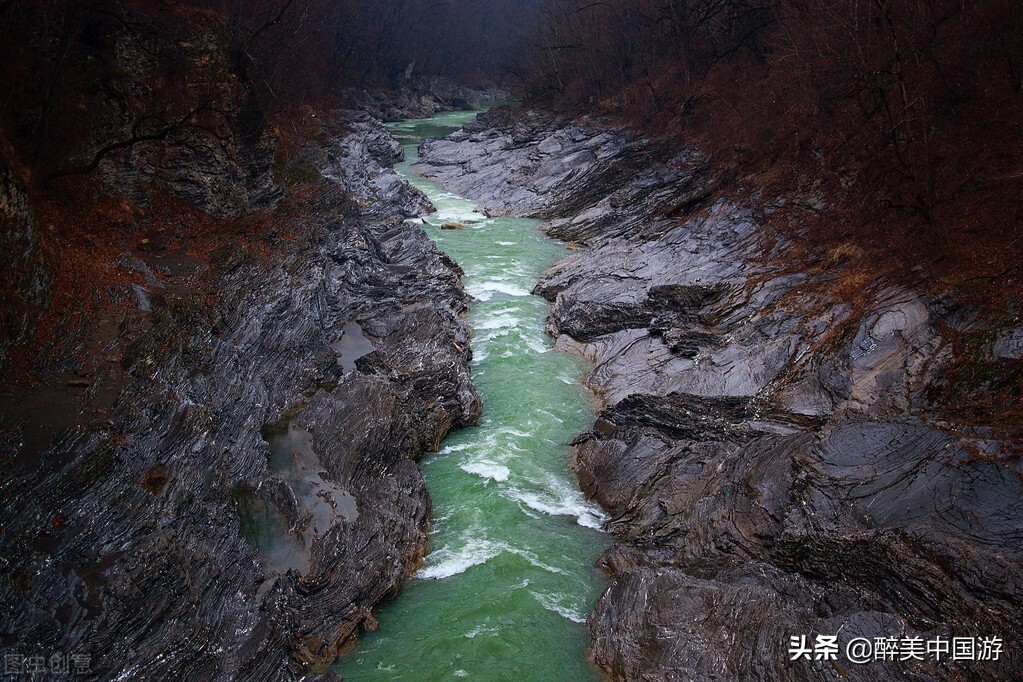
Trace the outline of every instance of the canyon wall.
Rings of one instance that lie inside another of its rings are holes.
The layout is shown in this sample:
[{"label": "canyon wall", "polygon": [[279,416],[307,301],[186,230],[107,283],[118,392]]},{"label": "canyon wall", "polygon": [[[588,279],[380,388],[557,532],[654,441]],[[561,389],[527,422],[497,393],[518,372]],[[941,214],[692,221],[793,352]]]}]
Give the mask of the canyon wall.
[{"label": "canyon wall", "polygon": [[[795,241],[813,236],[778,232],[767,218],[787,205],[822,206],[828,199],[810,191],[756,203],[722,181],[711,161],[696,150],[672,151],[626,131],[534,112],[497,111],[441,141],[423,143],[421,170],[493,213],[544,218],[550,236],[584,244],[586,248],[551,267],[535,289],[552,302],[548,329],[561,349],[580,353],[593,363],[587,382],[605,405],[591,430],[575,440],[575,468],[583,491],[608,511],[615,543],[599,561],[611,584],[588,619],[595,662],[614,679],[786,680],[851,679],[1016,679],[1020,674],[1021,475],[1018,432],[1011,427],[949,420],[941,402],[962,361],[956,345],[969,338],[981,364],[1014,377],[1020,355],[1018,310],[987,316],[953,291],[929,291],[903,281],[843,281],[836,263],[800,262]],[[790,638],[805,636],[812,646],[817,635],[837,635],[842,653],[851,638],[999,638],[1004,646],[997,660],[884,660],[856,666],[845,660],[790,660]]]},{"label": "canyon wall", "polygon": [[[47,175],[33,174],[25,157],[4,143],[0,188],[6,286],[0,405],[0,552],[3,655],[73,657],[99,679],[285,679],[324,672],[361,630],[377,626],[370,610],[381,600],[396,593],[428,549],[429,497],[416,460],[453,429],[476,422],[482,407],[470,380],[466,296],[458,269],[409,218],[432,210],[425,197],[389,169],[404,153],[378,122],[358,112],[312,112],[273,121],[254,99],[254,86],[233,70],[228,43],[208,15],[174,15],[90,16],[91,65],[68,92],[101,88],[110,96],[80,115],[74,130],[54,130],[42,157],[53,160]],[[272,443],[283,431],[301,441],[294,460],[276,461]]]}]

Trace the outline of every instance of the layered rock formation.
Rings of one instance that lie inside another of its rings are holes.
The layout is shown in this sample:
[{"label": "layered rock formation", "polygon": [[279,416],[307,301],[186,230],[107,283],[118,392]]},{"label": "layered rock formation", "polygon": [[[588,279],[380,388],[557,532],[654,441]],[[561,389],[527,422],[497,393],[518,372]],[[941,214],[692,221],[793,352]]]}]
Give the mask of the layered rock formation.
[{"label": "layered rock formation", "polygon": [[[52,175],[55,182],[81,182],[87,199],[111,203],[96,225],[45,225],[46,230],[100,230],[126,244],[111,262],[94,257],[100,272],[88,291],[60,292],[79,302],[35,334],[40,313],[56,306],[52,262],[43,267],[34,208],[16,173],[0,168],[5,280],[17,305],[4,310],[0,394],[0,606],[3,612],[0,654],[15,661],[70,659],[96,679],[285,679],[323,673],[363,628],[376,627],[370,610],[406,580],[426,551],[430,501],[416,460],[454,428],[475,423],[481,408],[468,371],[468,330],[462,319],[470,301],[460,285],[461,272],[408,217],[430,211],[428,200],[388,168],[404,153],[377,121],[351,113],[317,124],[307,122],[287,151],[232,69],[214,22],[148,22],[118,22],[92,46],[115,64],[101,82],[120,99],[83,119],[79,151]],[[164,129],[138,135],[157,107],[179,112]],[[172,73],[189,87],[150,78],[177,54],[184,66]],[[16,345],[21,363],[15,372],[6,367]]]},{"label": "layered rock formation", "polygon": [[[829,269],[790,262],[786,238],[770,230],[765,214],[717,192],[713,165],[693,151],[671,154],[624,131],[564,121],[543,114],[494,111],[446,139],[422,144],[423,170],[492,213],[544,217],[551,235],[591,247],[552,266],[535,290],[552,301],[549,328],[559,347],[581,353],[594,364],[587,382],[605,403],[597,421],[575,444],[575,465],[582,489],[611,514],[606,528],[617,540],[600,562],[612,583],[589,618],[595,662],[614,679],[784,680],[849,679],[1018,679],[1023,673],[1020,655],[1023,479],[1017,430],[948,423],[938,403],[957,361],[951,338],[969,333],[993,339],[984,352],[1007,363],[1018,331],[1012,312],[992,322],[948,291],[935,295],[892,281],[863,282],[872,292],[867,304],[855,306],[836,295]],[[854,663],[845,655],[848,642],[855,637],[936,640],[956,637],[1001,638],[998,660],[955,660],[948,654]],[[837,635],[839,656],[792,660],[791,638],[805,637],[812,648],[817,636]],[[820,196],[779,198],[811,204]]]},{"label": "layered rock formation", "polygon": [[[149,273],[144,333],[114,337],[102,359],[122,355],[129,382],[101,422],[75,428],[41,451],[29,451],[15,424],[3,477],[4,649],[24,653],[77,652],[91,657],[91,670],[102,677],[205,679],[267,679],[324,669],[363,627],[373,627],[372,606],[397,590],[426,551],[430,501],[416,460],[423,451],[435,450],[448,429],[473,423],[481,410],[467,368],[468,331],[461,318],[468,306],[456,266],[439,252],[425,234],[402,219],[428,207],[423,196],[381,166],[401,156],[401,148],[377,126],[364,121],[310,156],[324,176],[302,200],[278,214],[280,232],[300,235],[296,246],[280,245],[286,257],[268,263],[226,246],[186,277],[160,271],[161,258],[135,260],[133,266]],[[280,472],[272,468],[265,427],[284,420],[310,434],[316,472]],[[307,533],[314,501],[287,481],[314,475],[348,494],[358,513],[328,513],[327,522]],[[304,538],[302,568],[282,574],[243,536],[246,520],[257,545],[268,553],[298,533]],[[211,304],[195,293],[193,278],[216,283],[220,293]],[[272,516],[287,519],[279,538],[263,527]],[[264,516],[241,519],[254,508]]]}]

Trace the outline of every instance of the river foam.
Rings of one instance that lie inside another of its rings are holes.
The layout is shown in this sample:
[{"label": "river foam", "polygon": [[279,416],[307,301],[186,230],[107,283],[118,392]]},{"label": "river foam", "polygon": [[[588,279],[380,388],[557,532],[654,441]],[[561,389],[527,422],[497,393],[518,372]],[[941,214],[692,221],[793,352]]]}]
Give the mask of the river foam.
[{"label": "river foam", "polygon": [[475,298],[482,301],[489,301],[496,294],[503,294],[508,296],[521,297],[531,296],[531,292],[522,287],[500,281],[495,278],[481,282],[469,284],[466,288],[469,293]]},{"label": "river foam", "polygon": [[[474,299],[467,320],[472,330],[472,377],[483,402],[483,417],[477,425],[450,433],[437,454],[425,456],[422,463],[433,506],[432,548],[406,590],[379,612],[380,629],[365,635],[358,649],[338,671],[349,681],[462,677],[491,680],[497,670],[502,677],[591,680],[593,673],[585,658],[589,640],[583,618],[604,587],[593,566],[609,539],[597,530],[604,518],[583,496],[567,466],[569,442],[593,422],[592,404],[580,382],[585,364],[579,357],[554,351],[544,331],[549,303],[531,292],[542,272],[568,250],[540,233],[538,220],[481,216],[474,204],[415,175],[408,164],[417,158],[414,138],[405,146],[407,161],[396,170],[429,196],[439,210],[413,226],[426,231],[463,270],[462,283]],[[437,131],[436,120],[403,124],[401,131]],[[398,664],[387,675],[373,672],[378,661]],[[465,229],[441,229],[449,221],[459,222]]]},{"label": "river foam", "polygon": [[503,547],[487,540],[478,540],[474,539],[457,549],[443,548],[429,555],[423,568],[414,577],[428,580],[447,578],[462,573],[471,568],[485,563],[502,552]]},{"label": "river foam", "polygon": [[465,463],[459,466],[462,470],[485,479],[501,482],[507,481],[511,472],[508,467],[485,460]]}]

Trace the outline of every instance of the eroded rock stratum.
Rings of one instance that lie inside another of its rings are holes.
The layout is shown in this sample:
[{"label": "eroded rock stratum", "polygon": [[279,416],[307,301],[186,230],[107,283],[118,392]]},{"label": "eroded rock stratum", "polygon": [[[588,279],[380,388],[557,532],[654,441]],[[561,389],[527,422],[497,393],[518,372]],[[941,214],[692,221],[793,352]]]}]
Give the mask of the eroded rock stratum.
[{"label": "eroded rock stratum", "polygon": [[[408,218],[432,210],[427,199],[389,168],[404,152],[378,121],[353,112],[334,112],[294,131],[287,150],[278,130],[245,117],[246,87],[227,66],[222,37],[203,20],[145,26],[126,23],[110,35],[128,113],[149,106],[149,55],[182,48],[182,76],[198,90],[214,82],[213,119],[190,118],[161,139],[128,144],[132,122],[116,106],[100,107],[82,120],[81,150],[57,190],[82,189],[84,208],[44,220],[7,148],[0,150],[0,209],[7,290],[0,347],[0,610],[3,614],[0,656],[43,657],[76,657],[95,679],[286,679],[325,672],[362,629],[377,627],[370,610],[407,580],[427,549],[430,501],[417,460],[454,428],[474,423],[482,409],[469,375],[467,303],[458,267]],[[58,230],[68,243],[92,230],[95,249],[85,267],[51,245]],[[271,448],[280,433],[294,434],[298,447],[281,455]],[[66,266],[87,272],[68,292]],[[116,148],[89,170],[93,149]],[[51,237],[48,250],[40,247],[40,233]]]},{"label": "eroded rock stratum", "polygon": [[[855,305],[834,294],[829,269],[786,262],[787,240],[770,230],[764,213],[715,192],[713,165],[694,151],[671,155],[627,133],[532,113],[517,116],[496,110],[443,141],[423,143],[423,170],[493,213],[546,217],[551,235],[590,246],[553,266],[535,288],[552,302],[549,327],[560,347],[581,353],[594,364],[587,382],[606,404],[592,428],[575,443],[575,465],[582,489],[608,511],[615,544],[600,561],[611,582],[589,619],[595,661],[614,679],[784,680],[853,679],[1019,679],[1023,672],[1020,650],[1023,486],[1016,428],[949,421],[939,402],[959,361],[952,337],[989,338],[984,360],[1010,363],[1019,325],[1013,310],[992,321],[948,292],[934,293],[893,281],[865,282],[871,296]],[[915,659],[852,664],[847,660],[790,660],[790,637],[837,634],[842,647],[853,637],[915,638],[999,637],[1004,644],[998,661]],[[811,196],[782,199],[809,202],[825,200]]]}]

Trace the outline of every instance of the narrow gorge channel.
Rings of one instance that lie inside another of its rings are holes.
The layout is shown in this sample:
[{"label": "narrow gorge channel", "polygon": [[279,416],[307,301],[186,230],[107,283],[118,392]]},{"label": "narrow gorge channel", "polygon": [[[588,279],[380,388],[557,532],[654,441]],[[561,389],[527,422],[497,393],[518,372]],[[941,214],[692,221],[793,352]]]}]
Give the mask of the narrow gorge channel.
[{"label": "narrow gorge channel", "polygon": [[[424,219],[426,232],[464,269],[463,285],[475,299],[469,321],[474,331],[472,373],[485,407],[480,425],[451,434],[438,453],[421,461],[433,503],[434,522],[430,555],[403,592],[377,612],[380,629],[363,637],[355,650],[337,666],[345,680],[444,679],[588,679],[597,677],[587,660],[589,641],[584,620],[605,585],[593,564],[610,542],[599,530],[602,512],[584,500],[567,465],[568,443],[594,421],[592,398],[580,383],[587,366],[580,359],[552,349],[552,342],[543,332],[548,302],[529,293],[544,270],[568,251],[538,231],[539,221],[519,218],[487,218],[470,202],[417,175],[413,167],[421,138],[445,136],[476,115],[454,111],[426,119],[390,124],[389,128],[405,147],[406,160],[395,169],[430,198],[437,211]],[[458,223],[463,229],[442,229],[444,223]]]}]

